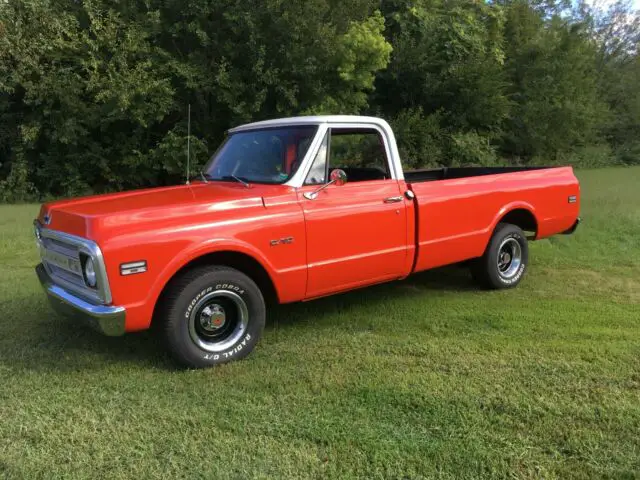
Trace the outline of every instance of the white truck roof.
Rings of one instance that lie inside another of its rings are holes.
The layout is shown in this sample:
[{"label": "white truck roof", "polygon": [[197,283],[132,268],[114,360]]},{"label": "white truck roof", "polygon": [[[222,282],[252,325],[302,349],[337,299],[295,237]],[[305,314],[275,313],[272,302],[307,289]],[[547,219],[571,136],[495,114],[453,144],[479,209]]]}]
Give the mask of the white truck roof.
[{"label": "white truck roof", "polygon": [[367,116],[345,115],[323,115],[321,116],[302,116],[274,119],[250,123],[235,127],[229,130],[229,133],[234,133],[239,131],[248,130],[259,128],[265,128],[281,126],[304,125],[315,125],[329,123],[350,123],[371,124],[379,126],[385,129],[390,128],[386,121],[380,118]]}]

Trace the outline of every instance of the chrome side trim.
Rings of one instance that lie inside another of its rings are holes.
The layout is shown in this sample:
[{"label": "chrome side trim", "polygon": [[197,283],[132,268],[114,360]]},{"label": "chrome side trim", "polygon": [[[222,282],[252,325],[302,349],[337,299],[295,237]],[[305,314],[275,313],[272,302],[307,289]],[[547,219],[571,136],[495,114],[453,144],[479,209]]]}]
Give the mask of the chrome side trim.
[{"label": "chrome side trim", "polygon": [[43,264],[39,264],[36,268],[36,273],[43,288],[47,294],[49,301],[54,310],[62,315],[79,319],[88,324],[103,334],[110,336],[118,336],[125,333],[125,327],[126,311],[124,307],[116,306],[95,305],[73,295],[54,283]]},{"label": "chrome side trim", "polygon": [[[70,245],[76,248],[78,252],[83,253],[93,258],[96,266],[96,272],[98,283],[98,288],[94,290],[88,287],[82,288],[55,275],[55,282],[60,284],[65,289],[71,291],[88,300],[106,304],[111,303],[112,297],[109,284],[103,255],[98,245],[93,241],[73,235],[44,227],[36,220],[34,222],[39,228],[41,238],[46,238],[56,240]],[[54,273],[45,266],[48,274],[51,275]]]}]

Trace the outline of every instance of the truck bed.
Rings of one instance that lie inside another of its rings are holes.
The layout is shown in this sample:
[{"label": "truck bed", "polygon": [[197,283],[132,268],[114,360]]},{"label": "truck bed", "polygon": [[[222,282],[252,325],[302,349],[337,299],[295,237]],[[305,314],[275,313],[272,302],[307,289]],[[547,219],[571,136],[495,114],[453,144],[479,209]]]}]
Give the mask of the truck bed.
[{"label": "truck bed", "polygon": [[505,215],[517,215],[517,223],[527,225],[524,229],[533,233],[536,239],[544,238],[570,229],[579,215],[579,185],[571,167],[458,167],[404,172],[407,186],[415,195],[414,205],[416,257],[413,270],[420,271],[481,256],[498,222],[505,221]]}]

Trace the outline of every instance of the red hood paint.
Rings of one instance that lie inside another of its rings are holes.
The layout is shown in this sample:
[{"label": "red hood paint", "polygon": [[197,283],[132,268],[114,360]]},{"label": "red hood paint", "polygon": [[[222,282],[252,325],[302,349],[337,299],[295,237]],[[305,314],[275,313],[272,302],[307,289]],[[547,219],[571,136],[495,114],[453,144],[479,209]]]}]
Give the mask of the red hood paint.
[{"label": "red hood paint", "polygon": [[293,191],[290,187],[279,185],[252,185],[248,188],[240,184],[224,182],[215,182],[203,183],[199,182],[194,184],[136,190],[119,193],[97,195],[52,202],[42,205],[38,220],[45,225],[45,216],[49,217],[50,221],[47,227],[94,240],[108,236],[114,231],[123,232],[131,228],[142,229],[144,224],[151,223],[156,227],[187,217],[194,218],[198,213],[209,214],[216,211],[236,210],[251,207],[264,207],[264,197],[277,197]]}]

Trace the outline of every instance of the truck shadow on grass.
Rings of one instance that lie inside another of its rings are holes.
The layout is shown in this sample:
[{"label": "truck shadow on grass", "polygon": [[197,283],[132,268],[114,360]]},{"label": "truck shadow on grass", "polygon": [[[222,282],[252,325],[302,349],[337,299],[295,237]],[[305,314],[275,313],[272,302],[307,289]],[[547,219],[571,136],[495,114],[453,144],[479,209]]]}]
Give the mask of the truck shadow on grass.
[{"label": "truck shadow on grass", "polygon": [[[143,332],[128,334],[122,337],[105,337],[85,326],[79,325],[72,320],[56,316],[42,297],[15,299],[0,305],[0,312],[7,321],[0,323],[0,366],[30,370],[47,371],[80,371],[103,370],[109,366],[125,370],[130,368],[141,369],[182,370],[166,352],[155,329]],[[267,337],[276,329],[307,328],[320,329],[331,326],[324,319],[339,311],[374,307],[385,302],[401,300],[405,297],[408,303],[417,295],[429,296],[429,292],[455,292],[478,290],[470,277],[467,269],[454,266],[432,270],[414,275],[402,281],[382,284],[308,302],[274,306],[268,311],[265,335]],[[23,303],[33,304],[37,299],[37,306],[31,314],[32,318],[21,318],[21,322],[30,323],[30,328],[14,328],[12,322],[16,320]]]},{"label": "truck shadow on grass", "polygon": [[0,365],[28,370],[65,372],[84,371],[98,371],[115,366],[124,370],[131,368],[175,370],[180,368],[165,351],[159,337],[151,331],[134,333],[119,337],[106,337],[84,325],[79,325],[72,320],[58,316],[52,312],[42,317],[48,325],[21,336],[16,342],[25,342],[21,345],[12,345],[7,348],[0,348]]},{"label": "truck shadow on grass", "polygon": [[284,327],[312,320],[316,322],[339,311],[369,307],[386,302],[404,299],[409,302],[418,295],[428,296],[430,292],[452,292],[479,291],[480,287],[472,280],[469,270],[465,265],[460,264],[429,270],[415,274],[401,281],[393,281],[304,302],[274,306],[267,315],[267,329]]}]

